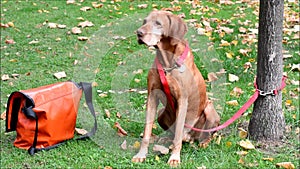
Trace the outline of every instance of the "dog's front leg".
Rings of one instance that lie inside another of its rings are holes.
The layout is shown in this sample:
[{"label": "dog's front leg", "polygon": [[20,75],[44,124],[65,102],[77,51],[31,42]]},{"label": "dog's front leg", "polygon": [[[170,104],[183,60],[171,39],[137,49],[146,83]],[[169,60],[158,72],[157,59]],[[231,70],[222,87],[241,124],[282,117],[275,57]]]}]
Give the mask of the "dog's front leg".
[{"label": "dog's front leg", "polygon": [[184,127],[187,110],[188,102],[186,98],[183,98],[178,100],[178,108],[176,121],[175,136],[173,142],[173,148],[172,153],[168,161],[168,164],[173,167],[175,167],[179,165],[180,163],[180,154],[182,146],[182,143],[184,131]]},{"label": "dog's front leg", "polygon": [[139,151],[132,159],[133,162],[141,162],[145,161],[148,150],[149,143],[152,131],[153,124],[154,122],[158,104],[158,94],[156,91],[152,91],[148,96],[147,104],[146,119],[143,137],[140,149]]}]

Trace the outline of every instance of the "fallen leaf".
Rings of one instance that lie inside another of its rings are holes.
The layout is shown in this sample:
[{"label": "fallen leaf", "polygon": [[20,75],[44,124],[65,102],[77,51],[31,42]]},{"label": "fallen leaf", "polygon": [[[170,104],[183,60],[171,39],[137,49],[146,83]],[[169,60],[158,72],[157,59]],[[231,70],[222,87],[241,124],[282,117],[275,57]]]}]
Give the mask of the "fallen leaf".
[{"label": "fallen leaf", "polygon": [[105,113],[107,118],[110,118],[110,111],[108,109],[104,109]]},{"label": "fallen leaf", "polygon": [[233,74],[229,74],[228,78],[229,76],[229,81],[232,82],[238,81],[239,79],[239,77]]},{"label": "fallen leaf", "polygon": [[238,143],[242,148],[243,148],[247,150],[254,149],[255,149],[254,145],[248,140],[243,140]]},{"label": "fallen leaf", "polygon": [[208,73],[207,77],[208,75],[208,82],[212,82],[218,80],[218,79],[217,75],[213,72],[209,72],[211,73]]},{"label": "fallen leaf", "polygon": [[120,144],[121,149],[126,150],[127,148],[127,141],[125,139],[121,145]]},{"label": "fallen leaf", "polygon": [[290,162],[279,162],[281,163],[276,163],[277,168],[278,167],[281,167],[287,169],[295,169],[295,166]]},{"label": "fallen leaf", "polygon": [[234,54],[233,52],[226,52],[226,57],[230,59],[232,59]]},{"label": "fallen leaf", "polygon": [[67,4],[74,4],[75,2],[75,0],[67,0],[66,3]]},{"label": "fallen leaf", "polygon": [[221,44],[219,46],[223,47],[232,45],[229,43],[229,42],[222,39],[221,42]]},{"label": "fallen leaf", "polygon": [[65,72],[63,71],[61,72],[54,73],[54,76],[58,79],[64,78],[67,77]]},{"label": "fallen leaf", "polygon": [[65,29],[67,26],[62,24],[58,24],[57,27],[57,28],[61,29]]},{"label": "fallen leaf", "polygon": [[4,81],[11,79],[10,78],[8,74],[4,74],[3,76],[2,74],[1,80]]},{"label": "fallen leaf", "polygon": [[126,136],[127,136],[127,131],[126,131],[122,128],[118,122],[115,122],[114,127],[116,127],[118,130],[117,134],[121,137]]},{"label": "fallen leaf", "polygon": [[197,169],[207,169],[207,167],[203,165],[201,167],[197,167]]},{"label": "fallen leaf", "polygon": [[139,4],[138,7],[140,9],[144,9],[148,7],[148,4]]},{"label": "fallen leaf", "polygon": [[293,64],[291,70],[291,71],[295,70],[300,71],[300,63],[296,64]]},{"label": "fallen leaf", "polygon": [[10,27],[15,27],[15,26],[13,22],[9,22],[6,24]]},{"label": "fallen leaf", "polygon": [[242,128],[238,128],[239,132],[239,137],[243,139],[245,139],[247,136],[247,131]]},{"label": "fallen leaf", "polygon": [[273,158],[268,157],[266,158],[261,158],[265,161],[271,161],[271,162],[275,159]]},{"label": "fallen leaf", "polygon": [[237,151],[239,152],[235,152],[239,155],[244,156],[248,154],[248,152],[246,151]]},{"label": "fallen leaf", "polygon": [[160,152],[160,153],[165,155],[169,153],[169,149],[164,146],[160,145],[154,145],[153,147],[153,151],[156,152]]},{"label": "fallen leaf", "polygon": [[28,43],[29,44],[36,44],[40,42],[37,40],[33,40]]},{"label": "fallen leaf", "polygon": [[102,98],[109,96],[105,93],[100,93],[98,96]]},{"label": "fallen leaf", "polygon": [[222,135],[218,135],[218,136],[216,140],[216,144],[219,145],[220,145],[222,137],[220,136]]},{"label": "fallen leaf", "polygon": [[238,161],[239,164],[244,164],[245,163],[243,159],[244,158],[240,158]]},{"label": "fallen leaf", "polygon": [[232,106],[238,106],[239,105],[237,100],[232,100],[225,103]]},{"label": "fallen leaf", "polygon": [[78,38],[79,41],[84,41],[88,40],[88,37],[80,36]]},{"label": "fallen leaf", "polygon": [[87,134],[88,133],[85,129],[75,128],[75,130],[78,134],[83,135]]},{"label": "fallen leaf", "polygon": [[6,120],[6,111],[4,111],[1,115],[1,120]]},{"label": "fallen leaf", "polygon": [[6,42],[4,43],[9,44],[15,44],[16,42],[12,39],[8,39],[4,41]]},{"label": "fallen leaf", "polygon": [[155,157],[155,160],[159,162],[160,160],[159,156],[157,154]]},{"label": "fallen leaf", "polygon": [[121,113],[117,112],[116,115],[116,117],[120,119],[121,117]]},{"label": "fallen leaf", "polygon": [[91,22],[89,21],[83,21],[85,22],[80,22],[78,25],[78,26],[83,28],[86,27],[91,27],[95,25]]},{"label": "fallen leaf", "polygon": [[99,5],[97,2],[92,2],[92,6],[95,8],[99,8],[103,7],[103,4],[100,3]]},{"label": "fallen leaf", "polygon": [[133,145],[133,148],[138,149],[140,148],[140,142],[136,141],[135,142]]},{"label": "fallen leaf", "polygon": [[82,33],[81,29],[77,27],[73,27],[71,30],[72,33],[74,34],[78,34]]},{"label": "fallen leaf", "polygon": [[239,97],[240,95],[244,93],[244,92],[241,88],[237,87],[234,87],[234,88],[230,93],[231,96]]},{"label": "fallen leaf", "polygon": [[226,147],[231,147],[232,146],[232,142],[228,141],[226,143]]},{"label": "fallen leaf", "polygon": [[52,22],[48,23],[48,27],[52,29],[57,28],[57,24],[55,23],[50,23]]},{"label": "fallen leaf", "polygon": [[6,24],[1,23],[0,26],[2,28],[8,28],[9,26],[10,25]]},{"label": "fallen leaf", "polygon": [[135,71],[133,71],[133,74],[142,74],[143,73],[143,69],[139,69]]},{"label": "fallen leaf", "polygon": [[80,10],[85,12],[91,10],[91,7],[86,6],[81,8],[80,9]]}]

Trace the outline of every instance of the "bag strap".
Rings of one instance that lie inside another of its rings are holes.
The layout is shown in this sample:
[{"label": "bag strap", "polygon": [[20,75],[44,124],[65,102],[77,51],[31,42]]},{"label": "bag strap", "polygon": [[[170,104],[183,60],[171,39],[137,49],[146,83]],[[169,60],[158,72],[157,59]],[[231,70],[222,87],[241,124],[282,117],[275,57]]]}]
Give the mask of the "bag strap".
[{"label": "bag strap", "polygon": [[[92,88],[91,83],[83,82],[82,82],[78,84],[82,89],[84,93],[86,102],[90,111],[94,119],[94,125],[90,132],[80,137],[75,139],[76,140],[82,140],[88,138],[92,136],[96,133],[97,127],[97,123],[96,116],[94,108],[92,101]],[[27,118],[32,118],[36,120],[36,126],[33,144],[32,145],[28,150],[28,154],[33,155],[37,152],[43,150],[49,150],[57,147],[65,143],[69,140],[66,140],[64,141],[51,146],[49,146],[45,148],[36,148],[37,143],[38,129],[38,117],[37,117],[35,112],[31,109],[33,108],[31,107],[27,108],[23,108],[22,110]]]}]

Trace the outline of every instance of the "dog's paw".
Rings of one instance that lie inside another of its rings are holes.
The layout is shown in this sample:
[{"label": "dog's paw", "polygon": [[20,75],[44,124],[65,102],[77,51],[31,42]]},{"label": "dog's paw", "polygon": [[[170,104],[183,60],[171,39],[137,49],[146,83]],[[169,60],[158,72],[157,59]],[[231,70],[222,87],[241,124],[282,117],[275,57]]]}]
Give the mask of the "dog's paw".
[{"label": "dog's paw", "polygon": [[180,162],[180,155],[178,154],[172,154],[168,161],[168,163],[170,166],[171,167],[175,167],[179,166]]},{"label": "dog's paw", "polygon": [[144,162],[146,159],[146,155],[145,154],[141,154],[140,153],[136,154],[132,159],[132,162],[139,163]]}]

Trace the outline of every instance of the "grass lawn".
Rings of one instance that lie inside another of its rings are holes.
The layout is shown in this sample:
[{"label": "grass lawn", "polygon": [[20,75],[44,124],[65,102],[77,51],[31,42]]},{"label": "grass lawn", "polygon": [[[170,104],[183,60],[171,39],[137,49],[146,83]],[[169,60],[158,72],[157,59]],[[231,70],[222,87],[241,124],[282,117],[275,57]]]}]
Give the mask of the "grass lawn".
[{"label": "grass lawn", "polygon": [[[31,157],[27,151],[15,148],[13,142],[16,136],[15,132],[5,133],[5,116],[0,120],[1,134],[1,168],[169,168],[166,163],[169,157],[152,151],[152,147],[157,141],[151,144],[146,162],[139,164],[130,163],[132,156],[138,151],[140,135],[143,131],[145,110],[146,92],[146,76],[155,56],[153,52],[144,46],[138,45],[134,32],[142,23],[143,19],[151,10],[156,9],[168,8],[177,14],[185,14],[185,19],[189,27],[189,31],[186,37],[194,53],[196,63],[206,80],[209,94],[224,122],[232,116],[254,92],[253,82],[256,72],[258,9],[258,4],[254,2],[235,2],[231,4],[219,4],[212,1],[207,1],[195,3],[186,2],[150,1],[119,1],[101,0],[96,2],[87,0],[81,2],[45,0],[41,1],[9,0],[1,0],[1,113],[5,112],[7,99],[11,92],[68,80],[93,82],[94,88],[94,104],[97,112],[98,132],[93,138],[82,141],[72,141],[53,150],[38,153]],[[257,149],[245,150],[237,143],[246,139],[241,136],[241,128],[247,131],[247,125],[251,116],[252,108],[248,109],[243,116],[227,128],[219,132],[216,137],[207,148],[199,148],[196,143],[183,145],[180,168],[276,168],[276,164],[282,162],[291,162],[295,168],[299,168],[299,94],[299,69],[294,66],[300,62],[299,55],[299,15],[298,0],[295,2],[285,2],[284,39],[284,72],[288,73],[287,87],[283,91],[283,110],[286,122],[286,133],[283,144],[274,147],[252,142]],[[77,127],[88,129],[92,127],[92,120],[85,106],[81,106],[77,121]],[[129,135],[121,137],[117,134],[117,129],[113,126],[117,121]],[[157,125],[153,130],[156,136],[160,138],[168,134]],[[211,73],[218,73],[218,80],[209,82]],[[66,77],[59,79],[53,75],[58,72],[65,72]],[[126,150],[120,146],[126,139]],[[233,82],[231,76],[240,78]]]}]

